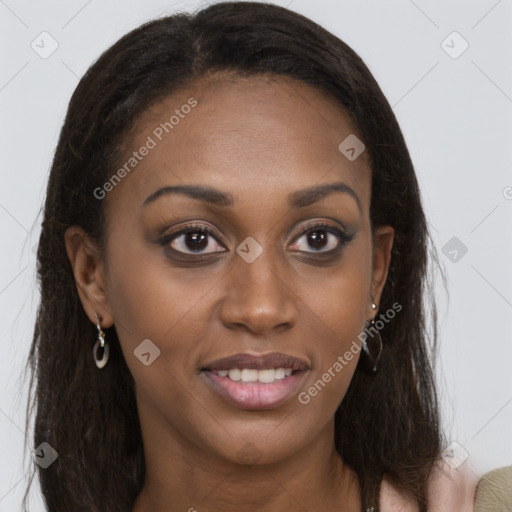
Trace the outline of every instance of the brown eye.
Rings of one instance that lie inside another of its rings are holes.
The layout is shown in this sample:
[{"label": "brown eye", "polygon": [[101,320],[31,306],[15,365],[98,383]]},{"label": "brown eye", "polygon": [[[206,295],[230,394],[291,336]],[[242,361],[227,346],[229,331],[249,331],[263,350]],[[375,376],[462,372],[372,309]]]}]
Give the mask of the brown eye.
[{"label": "brown eye", "polygon": [[[212,230],[204,226],[188,226],[188,227],[177,232],[168,235],[161,241],[162,245],[170,246],[171,249],[177,252],[185,254],[206,254],[218,252],[222,252],[224,249],[222,245],[213,243],[211,242],[216,239]],[[215,249],[216,244],[221,249]],[[213,247],[215,250],[206,250]]]},{"label": "brown eye", "polygon": [[[293,248],[301,252],[324,253],[334,251],[340,248],[350,241],[351,238],[342,231],[328,224],[315,224],[304,229],[294,243]],[[304,242],[298,242],[304,238]]]}]

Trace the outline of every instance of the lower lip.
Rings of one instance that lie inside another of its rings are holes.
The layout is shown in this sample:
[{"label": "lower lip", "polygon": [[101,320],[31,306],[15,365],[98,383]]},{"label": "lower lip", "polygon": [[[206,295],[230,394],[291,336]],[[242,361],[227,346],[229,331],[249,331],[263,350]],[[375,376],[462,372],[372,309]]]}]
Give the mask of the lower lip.
[{"label": "lower lip", "polygon": [[243,409],[259,410],[266,409],[272,409],[278,407],[294,395],[302,380],[307,370],[304,370],[270,383],[233,381],[228,377],[221,377],[217,373],[209,371],[203,371],[202,374],[206,377],[206,381],[210,388],[223,398],[233,405]]}]

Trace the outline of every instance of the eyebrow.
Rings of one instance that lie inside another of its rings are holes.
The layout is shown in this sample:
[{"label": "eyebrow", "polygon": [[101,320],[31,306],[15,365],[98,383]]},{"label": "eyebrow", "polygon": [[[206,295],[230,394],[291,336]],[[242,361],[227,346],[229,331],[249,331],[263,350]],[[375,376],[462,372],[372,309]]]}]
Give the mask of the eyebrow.
[{"label": "eyebrow", "polygon": [[[233,206],[235,202],[232,194],[208,186],[200,185],[190,185],[186,185],[166,186],[159,189],[146,198],[142,205],[145,206],[154,202],[158,199],[166,195],[175,194],[179,194],[214,205],[224,207]],[[324,198],[333,193],[345,193],[351,196],[355,201],[360,211],[362,211],[361,204],[358,196],[352,188],[343,182],[334,182],[330,183],[317,185],[298,190],[288,195],[288,204],[292,207],[306,207]]]}]

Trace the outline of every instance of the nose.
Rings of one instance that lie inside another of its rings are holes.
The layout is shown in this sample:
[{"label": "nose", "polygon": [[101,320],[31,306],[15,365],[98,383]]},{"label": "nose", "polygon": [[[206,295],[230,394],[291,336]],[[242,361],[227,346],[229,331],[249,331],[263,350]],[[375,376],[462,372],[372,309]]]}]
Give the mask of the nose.
[{"label": "nose", "polygon": [[250,264],[241,258],[234,263],[235,267],[229,274],[228,292],[222,304],[220,311],[221,320],[227,328],[245,330],[258,335],[269,336],[275,331],[281,331],[293,327],[297,322],[298,318],[297,299],[291,279],[291,272],[285,268],[269,250],[264,250],[260,256]]}]

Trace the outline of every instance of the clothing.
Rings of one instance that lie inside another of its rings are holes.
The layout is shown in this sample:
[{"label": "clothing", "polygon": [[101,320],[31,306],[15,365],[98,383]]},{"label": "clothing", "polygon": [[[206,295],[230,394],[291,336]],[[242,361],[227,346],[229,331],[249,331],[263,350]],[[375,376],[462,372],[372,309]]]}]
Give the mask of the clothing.
[{"label": "clothing", "polygon": [[493,470],[482,477],[479,482],[476,491],[475,505],[474,512],[512,512],[512,466]]},{"label": "clothing", "polygon": [[[453,469],[446,464],[442,463],[437,466],[434,473],[430,489],[430,506],[427,512],[512,512],[512,466],[496,469],[486,474],[480,479],[474,477],[474,473],[464,468]],[[408,500],[392,486],[385,478],[381,486],[380,506],[382,512],[419,512],[414,500]]]}]

